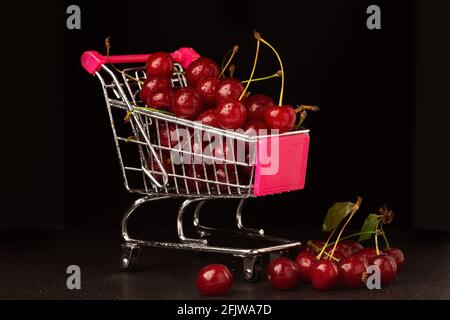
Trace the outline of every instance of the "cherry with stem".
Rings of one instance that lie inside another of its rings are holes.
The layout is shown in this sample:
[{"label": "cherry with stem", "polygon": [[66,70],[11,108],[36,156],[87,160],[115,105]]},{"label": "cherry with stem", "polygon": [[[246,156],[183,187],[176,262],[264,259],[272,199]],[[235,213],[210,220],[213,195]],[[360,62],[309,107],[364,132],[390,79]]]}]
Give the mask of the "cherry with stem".
[{"label": "cherry with stem", "polygon": [[356,202],[353,207],[348,219],[347,220],[344,225],[341,229],[336,240],[332,250],[331,255],[333,256],[334,253],[341,236],[346,227],[352,218],[359,208],[362,202],[362,198],[360,197],[358,197]]}]

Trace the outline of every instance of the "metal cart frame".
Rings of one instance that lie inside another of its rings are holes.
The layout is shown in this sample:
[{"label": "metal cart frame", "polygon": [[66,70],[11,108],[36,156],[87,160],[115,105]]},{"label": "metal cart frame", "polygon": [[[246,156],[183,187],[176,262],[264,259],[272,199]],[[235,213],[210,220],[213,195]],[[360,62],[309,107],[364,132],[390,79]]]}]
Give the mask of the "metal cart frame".
[{"label": "metal cart frame", "polygon": [[[105,99],[125,188],[132,193],[140,194],[142,196],[134,201],[125,213],[121,222],[121,231],[124,242],[120,262],[121,269],[130,270],[136,265],[141,247],[156,247],[226,254],[243,258],[243,266],[244,276],[247,281],[256,281],[259,277],[262,265],[262,256],[268,254],[272,257],[285,254],[290,250],[301,246],[300,242],[265,235],[264,230],[244,227],[242,219],[244,205],[247,198],[254,197],[253,190],[254,159],[250,156],[240,161],[223,156],[225,146],[222,142],[244,143],[251,147],[258,138],[256,137],[211,127],[146,108],[140,108],[139,92],[146,77],[144,67],[128,67],[121,70],[114,66],[103,63],[94,73],[101,84]],[[179,242],[165,242],[135,239],[128,233],[128,221],[131,215],[145,203],[172,198],[185,199],[178,211],[176,225]],[[200,213],[206,201],[225,198],[240,199],[235,216],[236,230],[223,230],[205,226],[200,223]],[[188,148],[181,148],[180,143],[175,147],[166,140],[176,132],[177,138],[181,141],[180,129],[195,130],[194,134],[213,135],[220,137],[222,152],[222,157],[213,152],[209,155],[193,153],[193,143],[191,139],[187,139]],[[255,239],[268,240],[274,245],[255,248],[243,248],[210,245],[209,236],[214,233],[221,233]],[[200,237],[191,239],[185,235],[183,217],[187,208],[196,205],[192,223]],[[186,82],[182,66],[176,62],[172,82],[173,87],[186,87]],[[177,166],[173,160],[174,153],[188,158],[201,157],[202,164],[189,166],[183,162]],[[164,165],[163,152],[170,155],[170,165]],[[134,164],[130,165],[125,158],[134,155]],[[245,169],[248,174],[245,180],[240,175],[241,169]],[[225,171],[224,177],[218,179],[217,170]],[[127,149],[132,146],[138,148],[132,153]],[[138,186],[132,185],[132,173]],[[124,124],[123,118],[126,114],[129,123]],[[205,165],[206,160],[210,160],[211,164]],[[199,175],[199,171],[205,172]]]}]

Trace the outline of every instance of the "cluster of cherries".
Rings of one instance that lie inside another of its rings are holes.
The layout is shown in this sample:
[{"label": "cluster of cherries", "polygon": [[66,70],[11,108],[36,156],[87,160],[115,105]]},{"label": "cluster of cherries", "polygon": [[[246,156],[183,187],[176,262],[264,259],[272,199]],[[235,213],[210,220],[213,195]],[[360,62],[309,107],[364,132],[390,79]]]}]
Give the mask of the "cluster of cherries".
[{"label": "cluster of cherries", "polygon": [[339,284],[345,288],[354,288],[363,287],[370,275],[366,269],[371,265],[378,265],[380,272],[380,280],[381,284],[388,284],[395,280],[397,273],[403,268],[404,262],[404,254],[399,248],[393,248],[377,252],[376,248],[364,248],[359,242],[351,240],[345,240],[338,243],[333,253],[333,246],[327,246],[324,251],[324,255],[319,255],[325,243],[323,241],[316,240],[312,241],[308,241],[308,247],[299,253],[295,261],[282,257],[271,262],[268,268],[267,277],[270,284],[273,288],[282,290],[295,288],[298,281],[310,283],[315,289],[322,290],[331,290]]},{"label": "cluster of cherries", "polygon": [[[359,242],[351,240],[345,240],[338,243],[331,257],[333,246],[327,246],[321,259],[317,258],[326,242],[318,240],[308,241],[308,247],[299,253],[294,261],[284,256],[271,261],[267,267],[267,281],[272,288],[279,290],[288,290],[296,288],[299,282],[310,283],[315,289],[324,291],[333,289],[339,284],[345,288],[356,288],[363,287],[370,275],[367,269],[371,264],[379,267],[381,284],[388,284],[395,280],[397,273],[403,269],[405,259],[402,251],[396,247],[377,252],[376,248],[364,248]],[[204,295],[211,296],[224,295],[228,293],[232,286],[233,277],[230,271],[226,266],[219,264],[212,264],[201,269],[197,276],[196,284],[199,291]]]},{"label": "cluster of cherries", "polygon": [[[185,70],[185,75],[187,82],[187,87],[173,88],[171,79],[174,73],[174,62],[170,54],[166,52],[153,53],[148,59],[146,66],[146,73],[147,77],[140,92],[140,98],[147,107],[169,112],[177,117],[193,121],[198,121],[205,125],[228,130],[233,129],[242,129],[246,135],[258,135],[261,129],[266,129],[262,133],[283,133],[293,130],[296,125],[296,111],[291,105],[282,105],[282,97],[284,82],[284,75],[280,58],[281,72],[266,78],[277,76],[282,76],[280,99],[279,105],[275,104],[272,98],[264,94],[248,94],[247,90],[252,79],[258,57],[260,41],[265,41],[255,32],[255,37],[258,42],[252,73],[249,80],[242,82],[232,76],[228,77],[223,76],[238,47],[236,46],[226,65],[221,70],[212,59],[205,57],[200,57],[190,63]],[[219,160],[215,160],[216,166],[212,175],[216,181],[234,184],[237,176],[244,181],[250,176],[251,168],[242,166],[237,167],[239,172],[235,172],[235,167]],[[177,127],[173,124],[161,124],[157,130],[161,145],[168,148],[175,148],[181,141]],[[187,182],[189,189],[203,191],[208,187],[201,181],[206,179],[203,164],[201,163],[189,168],[185,175],[196,178],[197,183],[191,178]],[[234,159],[236,152],[235,147],[225,138],[222,143],[216,143],[211,155],[216,159]],[[192,149],[193,154],[201,154],[205,148],[205,142],[192,139],[187,146]],[[162,150],[162,165],[167,172],[172,173],[172,158],[167,150]],[[153,171],[158,171],[159,167],[155,159],[150,158],[148,165]],[[279,59],[278,53],[270,46],[274,51]],[[206,166],[210,172],[211,166]]]},{"label": "cluster of cherries", "polygon": [[254,94],[247,96],[242,82],[234,77],[220,78],[221,72],[217,64],[211,58],[201,57],[191,63],[185,71],[188,86],[183,88],[172,88],[171,80],[174,70],[173,61],[169,53],[159,52],[151,55],[147,61],[146,70],[147,77],[140,93],[141,100],[150,108],[161,109],[174,113],[177,117],[195,121],[199,121],[203,124],[224,129],[242,129],[249,134],[254,132],[258,133],[259,129],[275,129],[282,133],[293,130],[296,122],[296,114],[292,106],[277,106],[269,96],[262,94]]}]

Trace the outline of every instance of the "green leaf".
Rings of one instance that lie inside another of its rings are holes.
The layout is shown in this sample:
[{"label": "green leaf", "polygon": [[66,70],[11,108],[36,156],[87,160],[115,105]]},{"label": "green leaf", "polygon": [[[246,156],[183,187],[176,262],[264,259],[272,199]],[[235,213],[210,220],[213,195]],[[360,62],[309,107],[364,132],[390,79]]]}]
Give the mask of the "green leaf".
[{"label": "green leaf", "polygon": [[359,241],[363,241],[368,239],[371,238],[375,231],[379,217],[377,214],[371,214],[368,215],[363,224],[361,229],[361,233],[359,239]]},{"label": "green leaf", "polygon": [[330,231],[338,227],[338,226],[343,219],[349,214],[350,214],[355,204],[351,202],[337,202],[329,209],[325,218],[322,228],[323,231]]}]

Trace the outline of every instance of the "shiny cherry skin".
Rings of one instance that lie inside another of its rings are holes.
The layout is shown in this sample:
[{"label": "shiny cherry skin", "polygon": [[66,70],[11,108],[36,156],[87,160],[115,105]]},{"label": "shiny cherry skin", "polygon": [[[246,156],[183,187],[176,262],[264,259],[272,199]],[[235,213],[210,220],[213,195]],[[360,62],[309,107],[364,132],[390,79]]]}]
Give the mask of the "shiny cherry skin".
[{"label": "shiny cherry skin", "polygon": [[308,250],[304,250],[298,254],[296,258],[296,262],[298,266],[299,272],[299,280],[303,282],[310,282],[310,274],[311,270],[315,265],[318,260],[316,259],[314,254],[313,254]]},{"label": "shiny cherry skin", "polygon": [[[227,167],[227,172],[225,172],[225,166],[221,166],[223,167],[216,168],[215,173],[214,172],[210,175],[212,180],[216,180],[216,176],[218,182],[230,184],[236,184],[236,173],[234,167],[228,166]],[[215,187],[219,189],[222,193],[226,193],[229,192],[228,190],[228,186],[222,185],[215,185]],[[230,186],[230,191],[232,192],[237,188],[231,187]]]},{"label": "shiny cherry skin", "polygon": [[224,78],[226,79],[221,79],[217,87],[215,96],[215,100],[216,104],[220,103],[222,100],[227,99],[231,99],[238,100],[242,94],[243,90],[244,92],[244,87],[242,83],[237,79],[233,78]]},{"label": "shiny cherry skin", "polygon": [[365,260],[359,258],[355,256],[351,256],[343,259],[338,263],[339,269],[339,281],[341,285],[347,288],[355,288],[362,287],[364,284],[363,280],[363,276],[366,271],[368,266]]},{"label": "shiny cherry skin", "polygon": [[204,108],[204,104],[201,98],[196,91],[192,88],[186,87],[188,88],[181,88],[176,90],[174,94],[172,108],[173,111],[178,117],[186,119],[193,119],[202,112]]},{"label": "shiny cherry skin", "polygon": [[387,254],[381,254],[376,256],[375,256],[372,263],[373,265],[377,265],[380,269],[380,276],[381,284],[388,284],[394,281],[396,277],[397,273],[397,265],[393,257]]},{"label": "shiny cherry skin", "polygon": [[290,105],[283,106],[279,106],[273,105],[271,106],[267,106],[264,110],[264,119],[267,126],[271,129],[275,129],[279,131],[279,133],[283,133],[288,132],[294,129],[295,124],[296,120],[296,115],[294,110]]},{"label": "shiny cherry skin", "polygon": [[188,82],[189,86],[195,87],[199,81],[204,78],[218,78],[220,72],[219,68],[215,62],[211,59],[203,57],[192,62],[186,70],[185,74]]},{"label": "shiny cherry skin", "polygon": [[264,110],[267,106],[271,106],[275,104],[274,103],[273,99],[266,95],[262,94],[255,94],[249,96],[245,103],[246,109],[247,107],[248,117],[250,119],[252,119],[264,121]]},{"label": "shiny cherry skin", "polygon": [[267,280],[270,286],[275,289],[280,290],[287,290],[292,289],[296,287],[299,279],[298,266],[296,262],[292,260],[285,257],[281,257],[270,262],[267,268]]},{"label": "shiny cherry skin", "polygon": [[310,280],[312,285],[315,289],[324,291],[332,289],[337,283],[339,276],[339,270],[337,264],[333,261],[323,259],[318,261],[315,265],[311,270],[310,275]]},{"label": "shiny cherry skin", "polygon": [[141,100],[145,103],[145,105],[151,108],[160,109],[165,109],[169,111],[173,110],[172,109],[173,101],[173,90],[171,89],[164,89],[160,90],[156,90],[152,92],[148,95],[140,96],[144,99]]},{"label": "shiny cherry skin", "polygon": [[[160,142],[161,146],[168,147],[175,147],[178,143],[178,137],[179,131],[177,134],[177,129],[175,125],[170,123],[167,127],[165,124],[160,124],[159,127],[159,134]],[[181,133],[180,136],[181,138]]]},{"label": "shiny cherry skin", "polygon": [[149,76],[145,81],[140,92],[140,96],[142,101],[146,101],[151,94],[156,91],[163,90],[170,90],[171,88],[171,83],[170,79],[158,77],[156,76]]},{"label": "shiny cherry skin", "polygon": [[[197,192],[197,185],[198,187],[198,192],[202,192],[208,189],[207,188],[206,182],[193,180],[191,179],[186,179],[190,194],[191,193],[195,193]],[[206,180],[205,174],[202,167],[197,165],[195,167],[195,174],[193,168],[190,169],[186,172],[186,176],[191,177],[198,179],[201,179]],[[184,186],[184,183],[181,183],[181,186]]]},{"label": "shiny cherry skin", "polygon": [[234,169],[234,164],[227,163],[222,160],[235,161],[236,159],[236,152],[235,145],[229,140],[223,139],[222,143],[213,141],[214,143],[206,146],[204,150],[214,158],[213,160],[210,160],[211,164],[214,162],[216,169],[222,169],[226,166],[229,171]]},{"label": "shiny cherry skin", "polygon": [[196,121],[200,121],[202,124],[207,125],[214,127],[218,127],[217,114],[216,110],[214,109],[207,109],[207,110],[203,112],[197,117]]},{"label": "shiny cherry skin", "polygon": [[353,255],[355,255],[363,259],[367,262],[368,265],[372,265],[373,263],[373,259],[377,254],[377,253],[376,249],[372,247],[367,247],[369,248],[364,248]]},{"label": "shiny cherry skin", "polygon": [[165,52],[157,52],[150,55],[147,61],[146,66],[146,72],[147,76],[155,76],[170,79],[173,74],[173,62],[172,58],[169,53]]},{"label": "shiny cherry skin", "polygon": [[354,253],[358,252],[364,248],[360,243],[354,240],[343,240],[339,242],[340,245],[345,246],[351,249],[351,254],[356,254]]},{"label": "shiny cherry skin", "polygon": [[196,282],[196,286],[199,291],[202,295],[209,296],[223,296],[229,293],[232,286],[233,280],[232,274],[229,269],[225,266],[221,264],[211,264],[202,268],[197,275]]},{"label": "shiny cherry skin", "polygon": [[309,250],[312,254],[318,254],[323,246],[325,245],[325,241],[319,240],[311,240],[307,242],[311,242],[311,245],[308,245],[307,249],[305,250]]},{"label": "shiny cherry skin", "polygon": [[403,269],[405,260],[404,254],[400,249],[396,248],[393,248],[389,249],[383,250],[383,252],[393,257],[397,265],[397,271],[401,271]]},{"label": "shiny cherry skin", "polygon": [[195,88],[197,92],[202,98],[205,103],[206,106],[210,107],[215,105],[216,100],[215,100],[217,89],[219,85],[220,81],[218,78],[206,77],[208,78],[203,78],[199,80],[196,84]]},{"label": "shiny cherry skin", "polygon": [[268,133],[266,124],[263,121],[255,119],[249,119],[243,128],[245,134],[252,136],[261,134],[260,133],[260,129],[261,130],[267,129],[265,131],[261,131],[261,133],[265,132],[266,134]]},{"label": "shiny cherry skin", "polygon": [[[161,163],[163,167],[167,172],[171,173],[173,172],[172,165],[172,159],[170,155],[170,151],[164,149],[161,153],[162,156]],[[152,157],[148,159],[148,169],[158,172],[162,172],[155,158],[153,157]]]},{"label": "shiny cherry skin", "polygon": [[234,99],[224,99],[217,105],[216,110],[218,116],[217,120],[220,127],[224,129],[236,129],[241,128],[245,124],[246,120],[247,112],[245,107],[243,103],[238,100]]},{"label": "shiny cherry skin", "polygon": [[[338,244],[332,256],[338,260],[344,259],[345,258],[351,256],[351,252],[349,248]],[[330,245],[325,251],[330,255],[323,255],[324,260],[325,259],[329,259],[331,258],[330,256],[333,250],[333,245]]]}]

